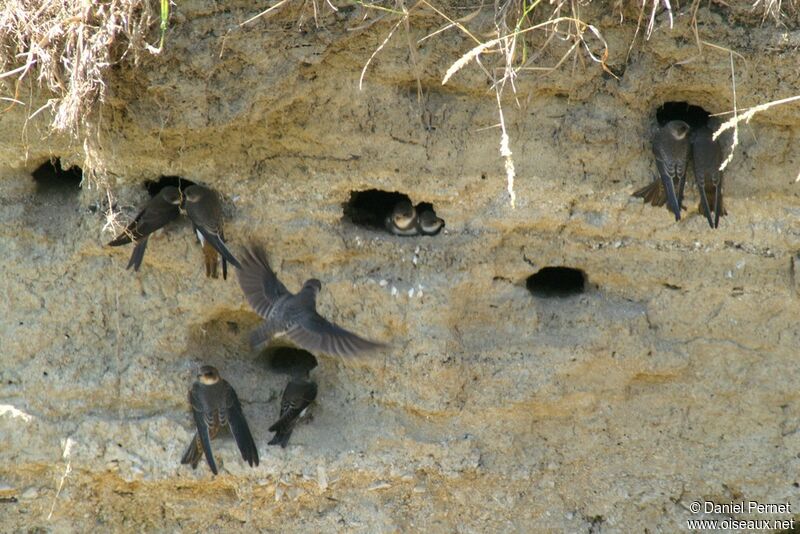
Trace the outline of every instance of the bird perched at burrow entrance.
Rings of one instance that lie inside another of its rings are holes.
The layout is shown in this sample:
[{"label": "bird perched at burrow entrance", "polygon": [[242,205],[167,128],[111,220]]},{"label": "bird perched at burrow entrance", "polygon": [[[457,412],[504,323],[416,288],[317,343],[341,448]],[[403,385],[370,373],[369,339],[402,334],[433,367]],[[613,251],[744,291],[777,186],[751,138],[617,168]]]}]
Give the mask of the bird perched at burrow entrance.
[{"label": "bird perched at burrow entrance", "polygon": [[[706,216],[709,224],[712,228],[717,228],[719,224],[719,217],[727,214],[723,204],[723,176],[719,168],[722,162],[722,151],[719,140],[713,140],[713,132],[709,126],[703,126],[693,132],[691,138],[694,174],[700,197],[698,210]],[[712,210],[714,214],[713,220],[711,214]],[[712,205],[708,204],[710,198]]]},{"label": "bird perched at burrow entrance", "polygon": [[173,186],[166,186],[154,195],[121,234],[107,244],[114,247],[133,242],[136,244],[126,269],[133,267],[137,272],[141,266],[150,234],[161,228],[178,217],[180,213],[181,194],[178,188]]},{"label": "bird perched at burrow entrance", "polygon": [[416,211],[410,201],[406,200],[401,200],[395,204],[391,214],[386,217],[385,226],[390,233],[401,236],[413,236],[419,233],[417,222],[417,216]]},{"label": "bird perched at burrow entrance", "polygon": [[417,223],[420,234],[433,236],[437,234],[441,231],[445,224],[444,220],[436,216],[432,210],[423,210],[418,214]]},{"label": "bird perched at burrow entrance", "polygon": [[284,336],[297,346],[308,351],[317,352],[343,357],[351,356],[385,347],[385,345],[365,339],[328,321],[316,312],[316,297],[322,285],[318,279],[308,279],[298,293],[292,294],[277,277],[270,267],[263,247],[252,245],[242,254],[242,267],[237,272],[240,286],[249,304],[265,320],[251,335],[251,345],[257,349],[277,336]]},{"label": "bird perched at burrow entrance", "polygon": [[240,269],[240,264],[227,247],[224,241],[222,206],[218,195],[215,191],[197,184],[187,187],[183,192],[184,201],[183,206],[192,223],[198,239],[202,245],[205,260],[206,274],[209,277],[217,278],[218,255],[222,255],[222,265],[223,279],[227,279],[227,262]]},{"label": "bird perched at burrow entrance", "polygon": [[686,171],[690,150],[689,126],[685,121],[673,120],[656,129],[652,141],[652,147],[656,162],[659,178],[648,185],[634,192],[633,196],[639,197],[655,206],[666,204],[675,217],[676,221],[680,220],[682,203],[686,177]]},{"label": "bird perched at burrow entrance", "polygon": [[242,457],[251,467],[259,464],[258,451],[245,418],[238,398],[232,386],[225,380],[221,378],[217,369],[211,366],[202,366],[197,376],[197,380],[189,391],[189,402],[191,406],[196,429],[195,435],[181,460],[181,464],[190,464],[195,470],[203,454],[212,472],[216,475],[218,470],[212,451],[210,443],[223,427],[228,427],[238,447]]},{"label": "bird perched at burrow entrance", "polygon": [[269,427],[269,431],[276,432],[268,445],[280,445],[283,449],[287,445],[296,423],[305,417],[310,406],[317,396],[317,384],[309,379],[309,368],[301,366],[297,366],[291,369],[291,377],[284,390],[282,396],[279,420]]}]

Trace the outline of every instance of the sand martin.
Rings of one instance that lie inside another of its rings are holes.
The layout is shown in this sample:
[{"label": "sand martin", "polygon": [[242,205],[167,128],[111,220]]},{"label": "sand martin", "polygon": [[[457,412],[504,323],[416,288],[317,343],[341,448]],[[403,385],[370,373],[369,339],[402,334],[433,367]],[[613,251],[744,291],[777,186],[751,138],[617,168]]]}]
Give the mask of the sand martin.
[{"label": "sand martin", "polygon": [[685,121],[673,120],[661,127],[657,128],[652,140],[652,147],[655,158],[661,184],[652,183],[645,187],[634,192],[633,196],[640,197],[654,205],[661,205],[662,197],[670,210],[675,216],[676,221],[680,219],[681,205],[685,186],[686,170],[690,149],[689,126]]},{"label": "sand martin", "polygon": [[345,357],[385,347],[385,345],[365,339],[328,321],[316,312],[316,297],[322,285],[318,279],[308,279],[297,294],[291,294],[270,268],[264,249],[253,245],[242,255],[242,268],[237,271],[240,285],[246,298],[251,306],[265,321],[251,335],[251,344],[257,348],[268,342],[274,337],[285,336],[297,346],[306,350]]},{"label": "sand martin", "polygon": [[283,392],[279,420],[270,427],[269,431],[276,432],[269,445],[280,445],[283,449],[287,445],[296,423],[306,415],[310,405],[315,399],[317,395],[317,384],[308,379],[308,369],[299,367],[292,374],[291,378]]},{"label": "sand martin", "polygon": [[410,201],[406,200],[401,200],[394,207],[391,214],[386,217],[385,224],[387,230],[391,233],[401,236],[409,236],[418,235],[417,218],[416,212]]},{"label": "sand martin", "polygon": [[[705,215],[711,228],[717,228],[719,224],[719,217],[727,214],[723,205],[723,176],[719,168],[722,162],[722,151],[719,141],[714,141],[712,129],[705,125],[693,132],[691,143],[692,145],[693,165],[696,182],[700,196],[699,211]],[[709,206],[709,198],[714,203]],[[713,210],[714,218],[710,217]]]},{"label": "sand martin", "polygon": [[184,190],[184,207],[192,223],[198,238],[202,245],[205,259],[206,275],[217,278],[217,252],[222,256],[223,279],[227,279],[227,262],[240,269],[240,264],[228,249],[224,242],[222,207],[218,194],[212,190],[200,185],[191,185]]},{"label": "sand martin", "polygon": [[417,223],[419,231],[422,235],[435,235],[439,233],[445,224],[444,220],[436,216],[432,210],[423,210],[418,215],[418,219]]},{"label": "sand martin", "polygon": [[258,452],[237,396],[234,390],[226,380],[220,378],[218,370],[211,366],[202,366],[188,396],[197,430],[193,439],[181,460],[181,464],[191,464],[192,468],[196,468],[203,453],[212,472],[216,475],[218,471],[210,443],[222,428],[227,426],[234,438],[243,458],[251,467],[259,464]]},{"label": "sand martin", "polygon": [[148,240],[150,234],[159,229],[178,217],[180,212],[181,194],[177,187],[171,186],[166,186],[153,196],[135,218],[122,233],[108,244],[108,246],[118,246],[133,242],[136,244],[126,269],[133,267],[134,271],[138,271],[142,263]]}]

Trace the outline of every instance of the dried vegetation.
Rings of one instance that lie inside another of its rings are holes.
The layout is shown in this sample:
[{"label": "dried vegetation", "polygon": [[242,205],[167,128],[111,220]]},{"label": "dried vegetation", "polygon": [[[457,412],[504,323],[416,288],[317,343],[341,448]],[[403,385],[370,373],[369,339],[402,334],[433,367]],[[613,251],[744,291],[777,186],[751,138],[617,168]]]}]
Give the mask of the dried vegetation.
[{"label": "dried vegetation", "polygon": [[[99,163],[92,153],[94,114],[105,95],[108,67],[126,60],[135,66],[143,53],[158,54],[162,50],[169,17],[169,0],[105,0],[97,3],[84,0],[7,0],[0,8],[0,82],[5,82],[6,92],[0,95],[6,111],[15,106],[25,106],[29,118],[44,112],[50,113],[52,130],[69,133],[85,147],[85,169],[93,176]],[[379,0],[375,2],[356,1],[364,16],[361,24],[347,30],[361,31],[381,21],[393,23],[389,31],[362,68],[361,85],[372,61],[399,31],[404,29],[413,71],[417,74],[417,47],[424,41],[450,31],[460,32],[474,44],[442,74],[442,84],[446,84],[462,69],[475,65],[486,75],[497,102],[501,157],[505,163],[509,200],[513,207],[515,170],[503,107],[512,101],[517,106],[517,79],[524,74],[549,72],[571,62],[572,68],[593,63],[611,76],[617,75],[608,65],[609,48],[597,26],[582,18],[582,9],[588,3],[575,0],[495,0],[494,4],[465,6],[457,3],[441,4],[426,0],[407,5],[405,0]],[[238,26],[252,24],[288,9],[301,14],[297,24],[313,19],[315,25],[325,25],[326,16],[351,3],[327,0],[280,0],[261,12],[244,19]],[[672,27],[679,7],[668,0],[637,0],[638,21],[631,49],[639,36],[647,40],[660,27]],[[797,19],[797,0],[756,0],[751,10],[780,26]],[[412,37],[411,26],[419,15],[442,21],[440,27],[416,41]],[[608,7],[622,22],[625,0],[617,0]],[[34,99],[36,85],[48,90],[47,100]],[[695,0],[688,8],[695,14],[701,0]],[[158,40],[159,21],[161,31],[159,47],[149,44]],[[422,85],[418,77],[417,86],[421,96]]]}]

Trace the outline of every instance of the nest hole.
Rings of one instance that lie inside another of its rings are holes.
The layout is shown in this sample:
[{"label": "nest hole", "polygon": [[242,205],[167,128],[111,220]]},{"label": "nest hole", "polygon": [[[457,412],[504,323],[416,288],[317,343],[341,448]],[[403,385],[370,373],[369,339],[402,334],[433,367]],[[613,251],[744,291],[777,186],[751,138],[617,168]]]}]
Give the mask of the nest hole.
[{"label": "nest hole", "polygon": [[[343,210],[343,218],[356,225],[376,230],[386,230],[386,220],[391,214],[395,206],[400,202],[408,202],[413,204],[417,214],[430,210],[436,216],[436,212],[432,203],[428,202],[420,202],[414,205],[409,196],[397,191],[389,192],[375,189],[360,191],[351,191],[349,200],[342,204]],[[433,232],[425,235],[435,235]]]},{"label": "nest hole", "polygon": [[266,362],[268,368],[275,373],[292,374],[296,372],[307,373],[316,367],[318,363],[316,357],[308,351],[288,346],[270,346],[262,351],[262,356]]},{"label": "nest hole", "polygon": [[144,186],[152,198],[159,193],[164,187],[171,186],[177,187],[182,190],[196,183],[192,181],[179,176],[171,176],[163,175],[157,180],[149,180],[145,181]]},{"label": "nest hole", "polygon": [[34,181],[36,185],[37,193],[78,193],[83,179],[83,172],[81,168],[76,165],[64,170],[59,157],[51,160],[46,161],[31,173]]},{"label": "nest hole", "polygon": [[663,126],[670,121],[675,120],[680,120],[686,122],[690,127],[694,129],[706,126],[711,114],[700,106],[692,105],[687,102],[667,102],[658,108],[656,114],[656,118],[659,126]]},{"label": "nest hole", "polygon": [[391,213],[397,203],[403,201],[411,201],[408,195],[398,192],[389,192],[376,189],[361,191],[351,191],[349,200],[343,204],[343,211],[344,217],[357,226],[362,226],[375,229],[383,229],[386,217]]},{"label": "nest hole", "polygon": [[576,268],[561,266],[549,266],[541,269],[526,279],[526,287],[532,295],[543,298],[562,297],[566,297],[576,295],[585,292],[587,281],[587,277],[584,271]]}]

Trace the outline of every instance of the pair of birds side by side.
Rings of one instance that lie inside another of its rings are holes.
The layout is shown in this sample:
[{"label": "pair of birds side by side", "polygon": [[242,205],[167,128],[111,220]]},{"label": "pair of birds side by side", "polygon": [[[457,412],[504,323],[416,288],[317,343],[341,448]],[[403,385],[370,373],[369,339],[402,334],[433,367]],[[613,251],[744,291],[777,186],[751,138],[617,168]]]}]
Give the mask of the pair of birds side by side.
[{"label": "pair of birds side by side", "polygon": [[432,210],[422,210],[419,214],[409,200],[403,200],[395,204],[391,214],[386,217],[385,222],[385,227],[390,233],[401,236],[431,235],[432,236],[438,234],[444,226],[444,220],[436,216]]},{"label": "pair of birds side by side", "polygon": [[691,153],[695,179],[700,198],[698,209],[705,216],[711,228],[718,228],[720,217],[727,214],[723,205],[723,176],[719,168],[722,162],[722,152],[719,140],[713,140],[713,130],[707,125],[693,130],[685,121],[673,120],[656,129],[652,141],[652,146],[656,161],[658,175],[652,183],[634,192],[633,196],[643,198],[645,202],[655,206],[667,205],[668,209],[674,214],[676,221],[680,219],[689,157]]},{"label": "pair of birds side by side", "polygon": [[[181,460],[181,464],[189,464],[195,470],[203,456],[214,475],[218,474],[218,468],[211,446],[211,441],[226,427],[234,439],[242,457],[251,467],[259,465],[259,453],[235,390],[227,381],[221,378],[218,371],[214,366],[201,366],[196,381],[189,391],[188,397],[196,429],[195,434]],[[280,418],[269,429],[274,435],[268,445],[279,445],[285,449],[296,423],[304,416],[317,394],[317,385],[308,379],[309,369],[295,367],[282,396]]]},{"label": "pair of birds side by side", "polygon": [[126,269],[133,267],[134,271],[139,271],[143,260],[149,237],[152,233],[178,218],[183,209],[192,222],[195,233],[202,246],[207,277],[218,278],[218,257],[222,256],[222,267],[223,279],[227,279],[227,263],[240,268],[238,260],[234,257],[225,244],[223,225],[222,207],[218,194],[209,188],[194,184],[182,191],[175,186],[165,186],[154,196],[147,203],[121,234],[107,244],[114,247],[134,242],[135,246]]},{"label": "pair of birds side by side", "polygon": [[[272,271],[263,247],[252,245],[241,256],[242,260],[237,272],[240,286],[249,304],[264,321],[251,335],[251,346],[259,348],[279,336],[285,336],[297,346],[309,352],[319,352],[342,357],[349,357],[386,347],[386,345],[365,339],[323,318],[316,310],[316,296],[322,287],[318,279],[307,280],[300,291],[293,295]],[[195,468],[204,454],[213,473],[218,473],[209,441],[226,425],[234,437],[243,459],[251,465],[258,465],[258,453],[235,392],[228,382],[220,378],[217,369],[204,365],[189,393],[189,399],[197,431],[181,461]],[[317,385],[309,379],[310,368],[298,366],[291,369],[291,377],[282,395],[280,418],[268,429],[276,434],[268,444],[286,447],[295,425],[317,396]]]}]

